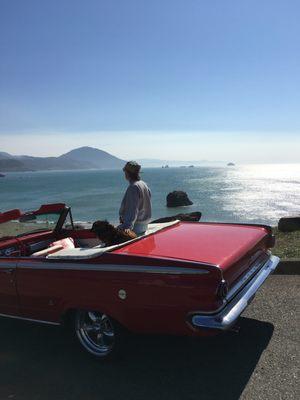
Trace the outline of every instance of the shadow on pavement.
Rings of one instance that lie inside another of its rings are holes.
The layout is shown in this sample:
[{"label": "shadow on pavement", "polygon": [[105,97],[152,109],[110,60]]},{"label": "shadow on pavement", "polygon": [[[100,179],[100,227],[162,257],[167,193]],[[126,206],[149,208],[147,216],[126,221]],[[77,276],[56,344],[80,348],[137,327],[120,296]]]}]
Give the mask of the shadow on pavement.
[{"label": "shadow on pavement", "polygon": [[0,399],[52,399],[88,399],[115,399],[138,400],[147,399],[238,399],[245,387],[263,351],[269,343],[273,333],[273,324],[241,317],[240,323],[241,329],[240,334],[228,333],[208,338],[191,338],[156,336],[132,336],[126,342],[127,346],[120,359],[107,363],[100,363],[88,357],[69,341],[67,336],[60,328],[35,325],[2,318],[0,322]]}]

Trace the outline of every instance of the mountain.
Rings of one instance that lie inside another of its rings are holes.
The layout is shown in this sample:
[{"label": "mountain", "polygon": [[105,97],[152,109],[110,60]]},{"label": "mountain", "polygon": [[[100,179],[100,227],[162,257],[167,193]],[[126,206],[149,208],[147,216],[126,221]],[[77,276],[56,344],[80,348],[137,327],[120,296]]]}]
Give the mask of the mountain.
[{"label": "mountain", "polygon": [[3,159],[8,159],[14,157],[12,156],[8,153],[4,152],[0,152],[0,160]]},{"label": "mountain", "polygon": [[125,161],[118,158],[104,151],[95,148],[87,147],[80,147],[82,148],[75,149],[57,158],[61,161],[69,161],[67,162],[74,161],[80,163],[81,165],[85,165],[89,168],[104,169],[111,169],[124,167]]},{"label": "mountain", "polygon": [[6,172],[13,171],[29,171],[52,170],[62,170],[85,169],[118,169],[124,166],[125,161],[118,158],[104,151],[95,148],[87,147],[80,147],[58,157],[35,157],[23,155],[19,156],[15,156],[4,152],[0,152],[0,171]]},{"label": "mountain", "polygon": [[0,171],[6,172],[11,171],[23,171],[30,170],[26,168],[23,163],[13,158],[9,158],[5,159],[6,158],[0,158]]}]

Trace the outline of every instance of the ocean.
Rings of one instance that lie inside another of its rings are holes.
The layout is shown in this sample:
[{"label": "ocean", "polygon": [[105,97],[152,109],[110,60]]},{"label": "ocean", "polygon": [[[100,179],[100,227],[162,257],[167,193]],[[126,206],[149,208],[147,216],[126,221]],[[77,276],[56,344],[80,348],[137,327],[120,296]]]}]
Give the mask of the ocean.
[{"label": "ocean", "polygon": [[[269,165],[253,165],[230,167],[208,167],[152,169],[148,168],[143,171],[142,177],[149,185],[152,191],[153,209],[153,219],[182,212],[202,211],[202,221],[217,221],[276,224],[279,218],[286,215],[300,213],[300,164],[290,164],[276,165]],[[106,219],[114,223],[118,222],[118,210],[126,185],[122,171],[110,170],[83,171],[55,171],[7,173],[5,178],[0,178],[0,212],[15,208],[30,210],[37,208],[42,204],[58,202],[63,202],[72,207],[74,220],[81,221],[93,221],[97,219]],[[166,208],[166,195],[173,190],[185,190],[194,204],[188,207],[170,209]]]}]

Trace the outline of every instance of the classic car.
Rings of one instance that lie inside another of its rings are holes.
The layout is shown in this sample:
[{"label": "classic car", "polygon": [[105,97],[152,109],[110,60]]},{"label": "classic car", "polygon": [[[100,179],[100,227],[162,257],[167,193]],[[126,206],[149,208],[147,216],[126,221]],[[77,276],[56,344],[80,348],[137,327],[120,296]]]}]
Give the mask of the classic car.
[{"label": "classic car", "polygon": [[162,224],[150,224],[149,229],[144,235],[120,245],[105,247],[90,229],[74,227],[71,209],[64,204],[42,205],[37,211],[25,212],[15,209],[0,214],[0,316],[57,325],[68,323],[82,348],[99,359],[110,358],[118,348],[123,332],[201,336],[214,334],[223,330],[233,329],[240,315],[251,301],[259,288],[280,261],[268,251],[275,243],[269,226],[243,224],[175,221]]}]

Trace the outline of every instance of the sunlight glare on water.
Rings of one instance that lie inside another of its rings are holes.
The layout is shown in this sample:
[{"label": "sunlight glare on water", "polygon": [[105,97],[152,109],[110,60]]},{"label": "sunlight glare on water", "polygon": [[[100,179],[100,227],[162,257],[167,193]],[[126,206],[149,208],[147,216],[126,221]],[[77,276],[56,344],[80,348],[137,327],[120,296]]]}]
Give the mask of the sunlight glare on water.
[{"label": "sunlight glare on water", "polygon": [[252,165],[239,167],[228,170],[227,177],[225,181],[227,186],[227,194],[225,188],[224,201],[224,210],[234,210],[234,214],[240,219],[245,220],[255,220],[272,222],[276,222],[279,218],[283,216],[300,212],[300,164],[289,164],[275,165],[271,165]]}]

